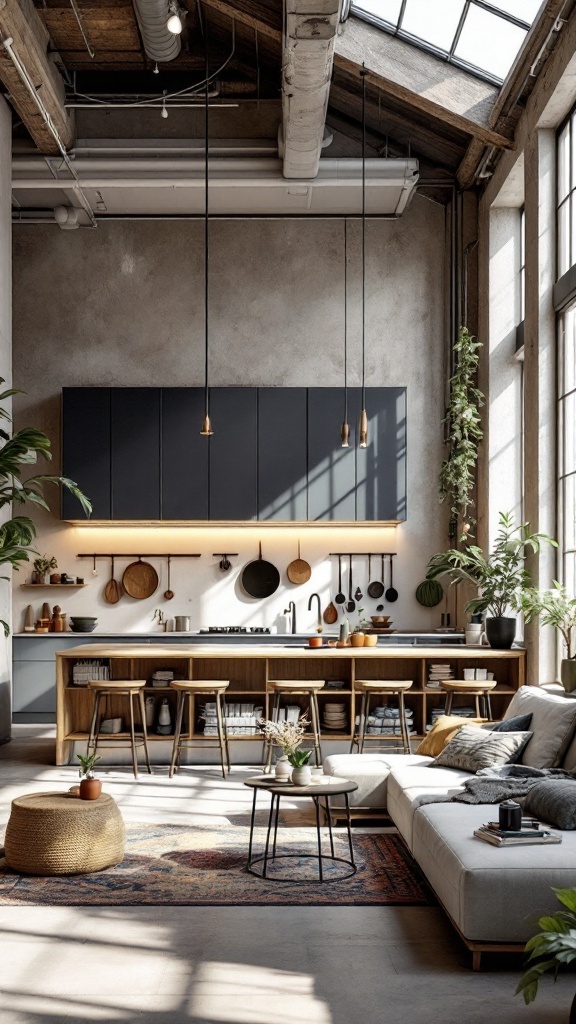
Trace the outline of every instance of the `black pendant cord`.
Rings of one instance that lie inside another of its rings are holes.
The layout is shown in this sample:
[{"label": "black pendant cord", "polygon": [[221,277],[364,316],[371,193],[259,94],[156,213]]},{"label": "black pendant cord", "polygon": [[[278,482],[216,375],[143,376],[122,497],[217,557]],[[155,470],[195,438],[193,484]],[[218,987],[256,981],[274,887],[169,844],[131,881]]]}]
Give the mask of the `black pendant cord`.
[{"label": "black pendant cord", "polygon": [[348,359],[347,346],[347,220],[345,217],[344,222],[344,423],[348,424],[348,374],[347,363]]},{"label": "black pendant cord", "polygon": [[209,89],[208,85],[209,77],[209,66],[207,22],[203,18],[205,70],[205,104],[204,108],[205,138],[204,197],[205,201],[204,216],[204,242],[205,264],[204,290],[205,296],[205,341],[204,350],[205,372],[204,395],[204,417],[201,434],[209,437],[212,433],[210,418],[209,354]]},{"label": "black pendant cord", "polygon": [[365,396],[365,261],[365,174],[366,152],[366,116],[365,112],[366,96],[366,73],[363,64],[362,93],[362,393],[361,398],[362,408],[364,411],[366,407]]}]

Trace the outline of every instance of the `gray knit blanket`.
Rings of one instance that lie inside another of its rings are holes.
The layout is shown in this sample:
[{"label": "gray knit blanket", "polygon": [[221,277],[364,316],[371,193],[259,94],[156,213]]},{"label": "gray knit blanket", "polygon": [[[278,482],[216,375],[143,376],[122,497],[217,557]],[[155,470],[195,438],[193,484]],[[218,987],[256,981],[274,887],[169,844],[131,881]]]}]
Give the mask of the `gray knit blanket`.
[{"label": "gray knit blanket", "polygon": [[469,804],[495,804],[510,798],[520,799],[526,796],[530,789],[543,779],[554,778],[576,778],[576,772],[568,772],[562,769],[540,769],[518,764],[508,764],[498,767],[482,769],[464,782],[464,789],[456,792],[452,791],[446,794],[422,796],[418,800],[418,805],[439,802],[461,802]]}]

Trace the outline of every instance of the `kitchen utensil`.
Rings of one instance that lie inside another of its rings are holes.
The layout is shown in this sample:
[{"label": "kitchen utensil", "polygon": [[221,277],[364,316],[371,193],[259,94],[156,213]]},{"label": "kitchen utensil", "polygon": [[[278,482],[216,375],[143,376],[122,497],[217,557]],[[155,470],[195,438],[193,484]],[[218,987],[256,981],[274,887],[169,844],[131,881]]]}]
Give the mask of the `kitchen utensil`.
[{"label": "kitchen utensil", "polygon": [[325,623],[329,624],[333,624],[337,621],[338,617],[338,611],[334,604],[331,601],[323,613],[323,619]]},{"label": "kitchen utensil", "polygon": [[175,632],[189,632],[190,628],[190,616],[175,616]]},{"label": "kitchen utensil", "polygon": [[270,596],[278,589],[280,582],[280,575],[278,569],[271,563],[262,558],[262,546],[260,541],[259,546],[259,557],[246,565],[243,569],[241,579],[243,588],[249,596],[256,598],[266,598]]},{"label": "kitchen utensil", "polygon": [[371,555],[369,555],[369,573],[368,571],[369,579],[369,584],[367,590],[368,595],[370,598],[377,599],[381,597],[384,591],[383,583],[377,580],[370,581],[371,573]]},{"label": "kitchen utensil", "polygon": [[399,596],[397,591],[393,585],[393,561],[394,555],[389,555],[390,583],[390,587],[386,591],[385,596],[385,600],[390,603],[396,602]]},{"label": "kitchen utensil", "polygon": [[164,593],[164,598],[168,600],[173,599],[175,595],[171,588],[171,557],[172,556],[168,555],[167,560],[167,589]]},{"label": "kitchen utensil", "polygon": [[130,597],[140,600],[148,598],[157,590],[159,583],[158,575],[154,567],[149,563],[145,562],[139,557],[137,561],[129,564],[123,573],[122,582],[123,588]]},{"label": "kitchen utensil", "polygon": [[311,565],[301,558],[300,539],[298,539],[298,557],[290,562],[287,568],[287,576],[289,581],[296,585],[301,585],[307,582],[311,576]]},{"label": "kitchen utensil", "polygon": [[422,606],[431,608],[437,606],[441,601],[444,593],[441,584],[436,580],[425,580],[420,583],[416,589],[415,595],[417,600]]},{"label": "kitchen utensil", "polygon": [[219,563],[219,567],[222,572],[227,572],[231,569],[232,565],[228,558],[227,554],[223,554]]},{"label": "kitchen utensil", "polygon": [[111,556],[111,576],[104,589],[104,600],[110,604],[116,604],[120,600],[121,594],[121,589],[119,583],[115,580],[114,567],[114,556]]},{"label": "kitchen utensil", "polygon": [[338,579],[339,587],[338,592],[335,598],[335,602],[338,604],[344,604],[346,600],[345,595],[342,590],[342,556],[338,555],[339,571],[339,575]]},{"label": "kitchen utensil", "polygon": [[350,613],[354,612],[356,607],[356,603],[352,596],[352,588],[353,584],[352,579],[352,555],[349,555],[349,593],[348,600],[346,604],[346,611]]}]

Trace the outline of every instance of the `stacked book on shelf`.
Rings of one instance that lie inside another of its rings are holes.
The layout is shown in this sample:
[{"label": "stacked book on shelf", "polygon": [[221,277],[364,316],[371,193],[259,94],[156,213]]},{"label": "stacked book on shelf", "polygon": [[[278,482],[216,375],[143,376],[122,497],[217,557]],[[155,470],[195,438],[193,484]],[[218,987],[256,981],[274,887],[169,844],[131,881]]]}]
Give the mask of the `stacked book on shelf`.
[{"label": "stacked book on shelf", "polygon": [[74,663],[72,673],[72,680],[74,685],[79,686],[87,686],[90,681],[100,681],[109,679],[109,663],[100,659],[80,659]]},{"label": "stacked book on shelf", "polygon": [[[366,735],[401,736],[401,732],[400,713],[399,708],[390,704],[384,706],[376,707],[367,718],[367,722]],[[406,707],[405,714],[405,721],[409,736],[415,734],[413,719],[413,711]],[[360,721],[359,716],[356,716],[356,725],[358,726]]]},{"label": "stacked book on shelf", "polygon": [[521,830],[502,830],[497,822],[489,822],[482,825],[473,832],[475,837],[496,846],[542,845],[562,843],[562,836],[534,819],[530,818],[522,818]]},{"label": "stacked book on shelf", "polygon": [[[476,714],[475,707],[468,705],[459,705],[452,708],[451,713],[452,716],[459,716],[465,718],[474,718]],[[439,717],[443,716],[445,713],[445,705],[443,704],[440,706],[432,709],[431,714],[430,722],[426,724],[426,732],[429,732]]]},{"label": "stacked book on shelf", "polygon": [[[224,716],[225,724],[228,736],[261,736],[257,728],[257,723],[263,714],[263,707],[254,703],[234,702],[226,702]],[[200,718],[205,722],[203,732],[205,736],[218,736],[216,709],[216,702],[207,702],[201,710]],[[298,713],[302,710],[298,706]]]},{"label": "stacked book on shelf", "polygon": [[156,688],[164,688],[169,686],[174,679],[174,671],[168,669],[166,670],[155,670],[152,675],[152,686]]},{"label": "stacked book on shelf", "polygon": [[426,687],[430,689],[440,689],[440,682],[443,680],[450,680],[455,678],[450,665],[445,663],[431,663],[429,667],[429,673]]}]

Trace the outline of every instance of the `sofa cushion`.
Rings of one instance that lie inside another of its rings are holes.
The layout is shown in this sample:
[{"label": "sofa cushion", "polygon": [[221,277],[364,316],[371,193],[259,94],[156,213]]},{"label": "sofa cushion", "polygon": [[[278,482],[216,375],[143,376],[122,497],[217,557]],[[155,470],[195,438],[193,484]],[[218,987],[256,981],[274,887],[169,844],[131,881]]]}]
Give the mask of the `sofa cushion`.
[{"label": "sofa cushion", "polygon": [[503,717],[504,721],[522,714],[533,713],[531,726],[532,736],[522,753],[521,763],[533,767],[542,768],[555,767],[560,764],[576,727],[576,701],[548,693],[538,687],[522,686],[514,695]]},{"label": "sofa cushion", "polygon": [[525,812],[554,827],[564,830],[576,830],[576,779],[553,779],[543,780],[531,788],[523,802]]},{"label": "sofa cushion", "polygon": [[412,848],[412,826],[414,815],[420,805],[429,797],[443,798],[459,791],[463,788],[465,780],[470,779],[470,773],[448,768],[438,768],[430,770],[431,759],[427,759],[426,764],[420,765],[395,765],[388,778],[387,802],[389,814],[410,849]]},{"label": "sofa cushion", "polygon": [[440,754],[432,763],[432,767],[440,766],[456,768],[475,773],[485,768],[507,764],[527,742],[531,736],[531,732],[487,732],[476,727],[466,726],[460,729]]},{"label": "sofa cushion", "polygon": [[416,754],[436,757],[443,751],[445,747],[458,731],[465,725],[470,724],[471,720],[455,715],[441,715],[436,719],[435,723],[416,749]]},{"label": "sofa cushion", "polygon": [[573,771],[576,767],[576,731],[569,745],[567,748],[562,761],[562,768],[568,771]]},{"label": "sofa cushion", "polygon": [[[357,783],[359,789],[350,795],[350,806],[372,808],[380,810],[387,809],[387,784],[390,771],[396,764],[407,765],[418,765],[427,764],[430,759],[415,755],[368,753],[366,754],[333,754],[326,757],[323,762],[324,774],[347,779]],[[330,802],[334,806],[342,806],[344,802],[341,797],[333,797]]]},{"label": "sofa cushion", "polygon": [[523,943],[536,931],[538,918],[554,911],[557,905],[550,887],[576,887],[576,832],[564,832],[562,844],[541,846],[533,845],[499,848],[475,838],[472,832],[481,824],[498,818],[498,807],[494,805],[475,806],[445,803],[422,806],[414,816],[413,837],[413,854],[439,899],[467,940]]}]

